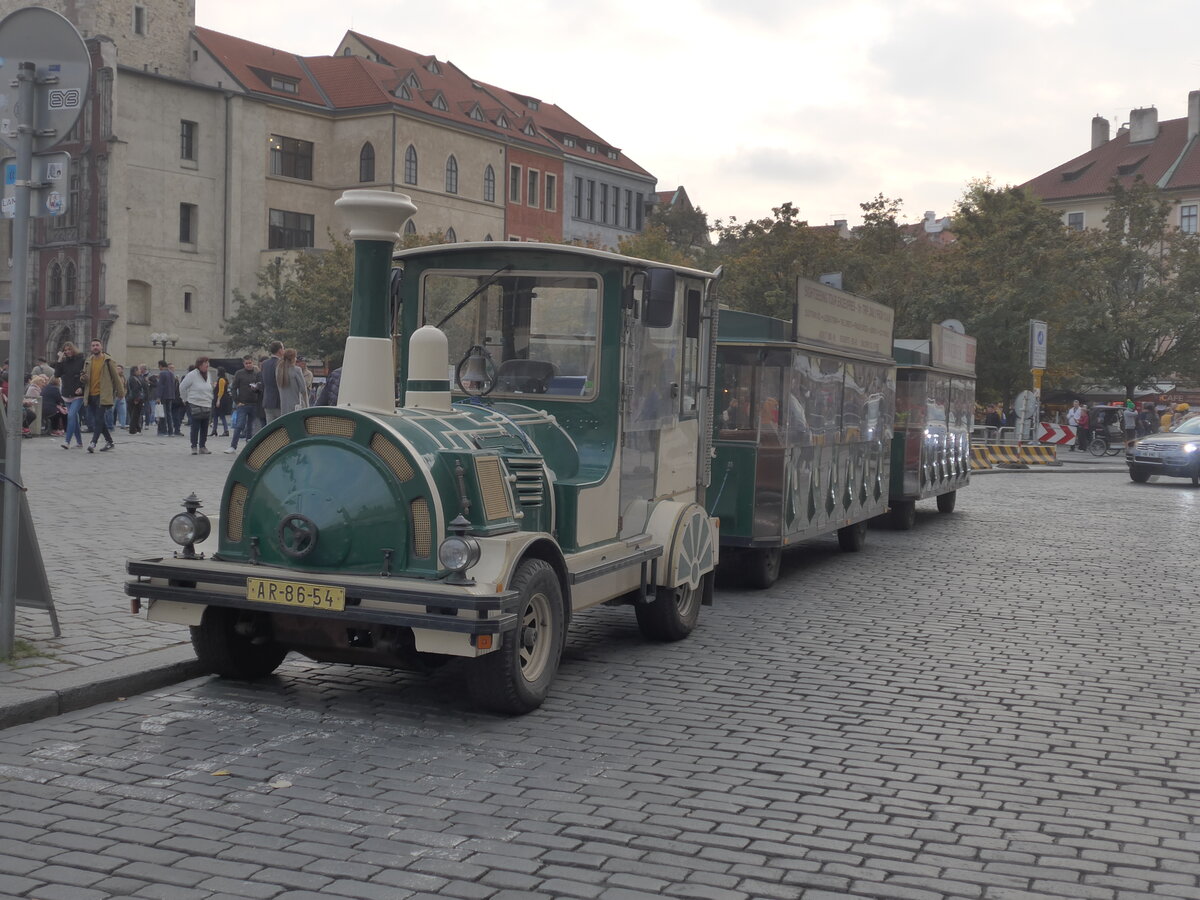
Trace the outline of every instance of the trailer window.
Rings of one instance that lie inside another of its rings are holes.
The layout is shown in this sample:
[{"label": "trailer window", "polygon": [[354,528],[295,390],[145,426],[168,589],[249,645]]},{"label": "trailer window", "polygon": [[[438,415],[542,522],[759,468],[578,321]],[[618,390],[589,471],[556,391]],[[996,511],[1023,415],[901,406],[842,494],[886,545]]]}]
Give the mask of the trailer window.
[{"label": "trailer window", "polygon": [[496,370],[494,396],[540,394],[565,399],[587,399],[595,396],[600,315],[600,280],[596,276],[567,273],[502,274],[430,272],[423,279],[424,323],[441,326],[449,342],[450,364],[453,368],[476,345],[484,347]]}]

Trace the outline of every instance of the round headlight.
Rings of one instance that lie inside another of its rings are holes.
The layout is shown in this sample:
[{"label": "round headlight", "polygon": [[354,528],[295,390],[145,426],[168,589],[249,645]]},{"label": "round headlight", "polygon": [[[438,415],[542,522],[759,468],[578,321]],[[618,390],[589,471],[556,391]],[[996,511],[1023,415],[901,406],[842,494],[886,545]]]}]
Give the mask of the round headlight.
[{"label": "round headlight", "polygon": [[195,542],[196,528],[196,521],[190,513],[179,513],[171,519],[168,528],[170,538],[180,546]]},{"label": "round headlight", "polygon": [[1200,449],[1200,444],[1192,442],[1188,442],[1182,446],[1183,453],[1193,453]]},{"label": "round headlight", "polygon": [[438,551],[438,561],[445,568],[457,571],[464,571],[479,561],[480,549],[478,542],[471,538],[455,535],[446,538],[440,545]]}]

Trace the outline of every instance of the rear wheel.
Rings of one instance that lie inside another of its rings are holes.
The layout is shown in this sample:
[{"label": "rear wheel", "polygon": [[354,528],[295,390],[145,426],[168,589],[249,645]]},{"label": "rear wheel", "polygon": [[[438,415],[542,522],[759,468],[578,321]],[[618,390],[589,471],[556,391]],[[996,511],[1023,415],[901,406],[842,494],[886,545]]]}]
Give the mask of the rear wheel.
[{"label": "rear wheel", "polygon": [[737,561],[743,568],[743,577],[747,586],[759,589],[765,589],[771,587],[778,578],[780,570],[782,552],[780,548],[750,549],[738,556]]},{"label": "rear wheel", "polygon": [[686,583],[676,588],[658,588],[655,599],[649,603],[639,603],[634,606],[639,628],[647,639],[671,643],[686,638],[696,626],[704,594],[714,574],[710,572],[702,577],[699,584],[693,589]]},{"label": "rear wheel", "polygon": [[1088,452],[1095,457],[1103,457],[1108,450],[1108,443],[1106,439],[1102,437],[1095,437],[1088,443]]},{"label": "rear wheel", "polygon": [[191,639],[197,658],[207,669],[222,677],[243,680],[252,680],[264,677],[275,671],[287,654],[288,649],[271,639],[269,621],[263,614],[227,608],[209,606],[205,611],[200,625],[190,627]]},{"label": "rear wheel", "polygon": [[915,501],[903,500],[893,504],[888,514],[888,521],[891,527],[896,530],[910,530],[915,526],[916,515]]},{"label": "rear wheel", "polygon": [[954,512],[956,504],[957,491],[951,491],[938,495],[936,499],[937,508],[940,513],[947,514]]},{"label": "rear wheel", "polygon": [[1146,483],[1150,477],[1150,472],[1142,466],[1132,465],[1129,469],[1129,474],[1132,481],[1136,483]]},{"label": "rear wheel", "polygon": [[860,552],[865,545],[867,530],[867,522],[863,521],[837,529],[838,544],[843,552]]},{"label": "rear wheel", "polygon": [[521,563],[510,586],[519,593],[517,628],[504,634],[500,648],[472,662],[468,677],[468,686],[473,699],[480,706],[500,713],[523,714],[538,708],[545,699],[558,668],[565,640],[566,623],[561,587],[553,568],[541,559],[528,559]]}]

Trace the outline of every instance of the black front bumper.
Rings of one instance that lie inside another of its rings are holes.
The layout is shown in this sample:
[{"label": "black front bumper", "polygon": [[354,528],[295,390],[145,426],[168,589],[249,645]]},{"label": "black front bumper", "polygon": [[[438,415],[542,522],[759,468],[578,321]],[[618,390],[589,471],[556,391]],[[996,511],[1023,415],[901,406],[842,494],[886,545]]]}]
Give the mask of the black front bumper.
[{"label": "black front bumper", "polygon": [[[209,560],[166,559],[161,557],[127,561],[127,573],[135,578],[124,585],[127,595],[150,601],[159,600],[253,610],[268,614],[283,613],[363,625],[373,624],[425,629],[472,635],[497,635],[517,628],[519,593],[510,590],[486,594],[473,594],[449,586],[436,588],[429,583],[400,577],[331,576]],[[345,589],[346,603],[344,610],[334,611],[246,599],[248,577],[293,581]],[[365,602],[411,607],[418,606],[420,610],[361,605]]]}]

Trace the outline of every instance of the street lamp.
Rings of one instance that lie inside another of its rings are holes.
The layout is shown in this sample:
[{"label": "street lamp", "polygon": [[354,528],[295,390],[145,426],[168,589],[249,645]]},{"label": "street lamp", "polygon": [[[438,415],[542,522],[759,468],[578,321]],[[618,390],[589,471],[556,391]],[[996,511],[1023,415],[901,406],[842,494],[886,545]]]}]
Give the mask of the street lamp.
[{"label": "street lamp", "polygon": [[162,352],[160,359],[165,360],[168,344],[172,346],[176,345],[179,339],[178,335],[165,333],[152,333],[150,336],[150,341],[156,348],[162,346]]}]

